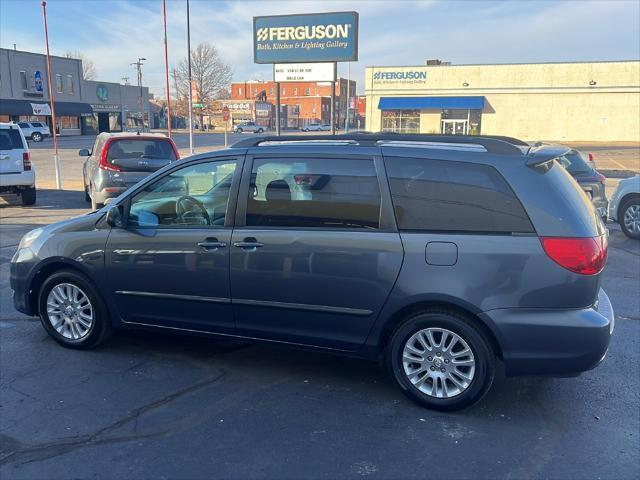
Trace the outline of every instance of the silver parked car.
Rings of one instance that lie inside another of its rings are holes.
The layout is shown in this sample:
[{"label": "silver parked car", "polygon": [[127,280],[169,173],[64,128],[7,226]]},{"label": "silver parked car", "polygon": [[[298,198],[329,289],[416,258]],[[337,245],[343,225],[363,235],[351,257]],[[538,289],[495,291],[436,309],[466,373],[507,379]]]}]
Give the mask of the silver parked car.
[{"label": "silver parked car", "polygon": [[171,139],[163,135],[155,134],[111,133],[102,133],[97,136],[93,149],[83,149],[79,151],[79,155],[88,157],[85,161],[83,167],[83,176],[85,196],[86,201],[90,201],[94,210],[102,207],[109,198],[115,198],[127,189],[153,172],[178,159],[179,155],[176,145]]},{"label": "silver parked car", "polygon": [[22,132],[26,139],[29,139],[35,142],[41,142],[45,138],[50,136],[51,134],[48,126],[42,122],[32,121],[34,122],[18,122],[17,124]]},{"label": "silver parked car", "polygon": [[249,121],[243,122],[235,126],[234,131],[236,133],[250,132],[255,133],[261,134],[265,131],[266,127],[258,125],[255,122]]},{"label": "silver parked car", "polygon": [[640,175],[629,178],[620,181],[616,190],[612,196],[609,207],[609,218],[615,222],[619,223],[624,234],[631,238],[640,239]]},{"label": "silver parked car", "polygon": [[301,130],[308,132],[311,131],[330,131],[331,129],[330,125],[326,124],[316,123],[311,123],[307,125]]}]

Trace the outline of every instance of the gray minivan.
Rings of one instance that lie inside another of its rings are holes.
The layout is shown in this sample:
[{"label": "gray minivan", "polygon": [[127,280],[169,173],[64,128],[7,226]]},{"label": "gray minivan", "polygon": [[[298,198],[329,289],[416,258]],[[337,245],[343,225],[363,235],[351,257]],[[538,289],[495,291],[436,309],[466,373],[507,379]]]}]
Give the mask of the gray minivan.
[{"label": "gray minivan", "polygon": [[113,329],[155,329],[291,344],[384,361],[401,390],[420,404],[439,410],[456,410],[477,401],[490,389],[497,367],[511,375],[533,374],[571,376],[595,367],[605,358],[614,325],[612,306],[600,285],[607,254],[607,231],[584,192],[556,160],[565,150],[544,146],[525,149],[504,139],[485,137],[375,134],[257,137],[241,141],[230,148],[191,157],[169,165],[127,190],[108,206],[96,212],[34,230],[23,238],[10,266],[15,307],[26,314],[39,316],[45,329],[58,343],[71,348],[91,348],[106,340]]}]

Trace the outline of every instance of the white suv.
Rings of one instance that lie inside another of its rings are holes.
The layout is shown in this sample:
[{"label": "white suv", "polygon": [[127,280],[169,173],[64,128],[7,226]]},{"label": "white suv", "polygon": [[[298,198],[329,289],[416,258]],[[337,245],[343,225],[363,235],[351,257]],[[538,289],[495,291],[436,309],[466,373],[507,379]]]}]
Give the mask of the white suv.
[{"label": "white suv", "polygon": [[20,195],[23,205],[33,205],[36,201],[35,173],[30,160],[30,155],[27,143],[23,133],[17,124],[9,123],[0,123],[0,194],[11,193]]},{"label": "white suv", "polygon": [[47,125],[41,122],[18,122],[17,124],[20,128],[25,137],[25,138],[33,140],[35,142],[41,142],[45,137],[49,137],[50,133],[49,129]]}]

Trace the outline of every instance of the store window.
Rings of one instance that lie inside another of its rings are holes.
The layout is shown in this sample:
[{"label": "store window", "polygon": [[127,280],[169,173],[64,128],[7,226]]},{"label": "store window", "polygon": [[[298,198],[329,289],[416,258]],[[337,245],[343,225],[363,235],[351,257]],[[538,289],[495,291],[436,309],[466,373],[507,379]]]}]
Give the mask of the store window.
[{"label": "store window", "polygon": [[73,78],[72,75],[67,75],[67,93],[69,94],[73,94],[74,92]]},{"label": "store window", "polygon": [[28,85],[26,71],[21,71],[19,72],[20,78],[20,83],[22,90],[28,90]]},{"label": "store window", "polygon": [[281,93],[282,96],[285,96],[286,94],[286,89],[284,88],[282,88]]},{"label": "store window", "polygon": [[296,87],[294,87],[294,91],[293,95],[296,96],[298,95],[298,88]]},{"label": "store window", "polygon": [[420,132],[420,110],[382,110],[382,131],[386,132],[403,133],[408,134]]},{"label": "store window", "polygon": [[58,127],[60,130],[65,129],[80,129],[79,122],[79,117],[75,116],[60,116],[58,119]]},{"label": "store window", "polygon": [[274,89],[275,88],[271,87],[269,89],[269,96],[271,96],[271,98],[274,94]]},{"label": "store window", "polygon": [[237,95],[240,96],[242,95],[242,88],[240,87],[238,87],[238,91]]},{"label": "store window", "polygon": [[310,88],[306,88],[305,91],[305,95],[308,96],[310,95]]},{"label": "store window", "polygon": [[58,74],[56,74],[56,89],[57,93],[62,93],[63,91],[63,84],[62,75]]}]

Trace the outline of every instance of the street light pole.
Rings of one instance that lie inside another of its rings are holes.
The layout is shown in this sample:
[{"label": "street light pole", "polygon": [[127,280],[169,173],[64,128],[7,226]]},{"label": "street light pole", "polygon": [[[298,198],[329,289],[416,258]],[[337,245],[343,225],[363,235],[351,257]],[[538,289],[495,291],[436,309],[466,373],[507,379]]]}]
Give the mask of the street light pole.
[{"label": "street light pole", "polygon": [[137,70],[137,74],[138,84],[140,92],[139,97],[139,101],[140,111],[142,123],[144,129],[144,118],[143,99],[142,76],[141,66],[144,64],[141,62],[147,59],[139,57],[137,62],[130,63],[131,65],[135,65]]},{"label": "street light pole", "polygon": [[58,148],[56,126],[55,105],[54,92],[52,86],[52,75],[50,54],[49,49],[48,34],[46,10],[46,0],[42,1],[43,18],[45,38],[48,82],[50,105],[52,121],[52,131],[54,147],[54,164],[56,184],[56,188],[59,190],[62,188],[61,183],[61,171],[58,153]]},{"label": "street light pole", "polygon": [[186,1],[187,8],[187,32],[188,62],[188,93],[189,91],[188,100],[189,104],[188,105],[189,133],[189,138],[190,154],[194,154],[193,134],[192,103],[192,82],[191,59],[190,29],[190,15],[189,0]]},{"label": "street light pole", "polygon": [[350,95],[350,63],[352,62],[348,62],[347,65],[347,102],[345,128],[345,133],[349,133],[350,111],[350,100],[351,102]]}]

